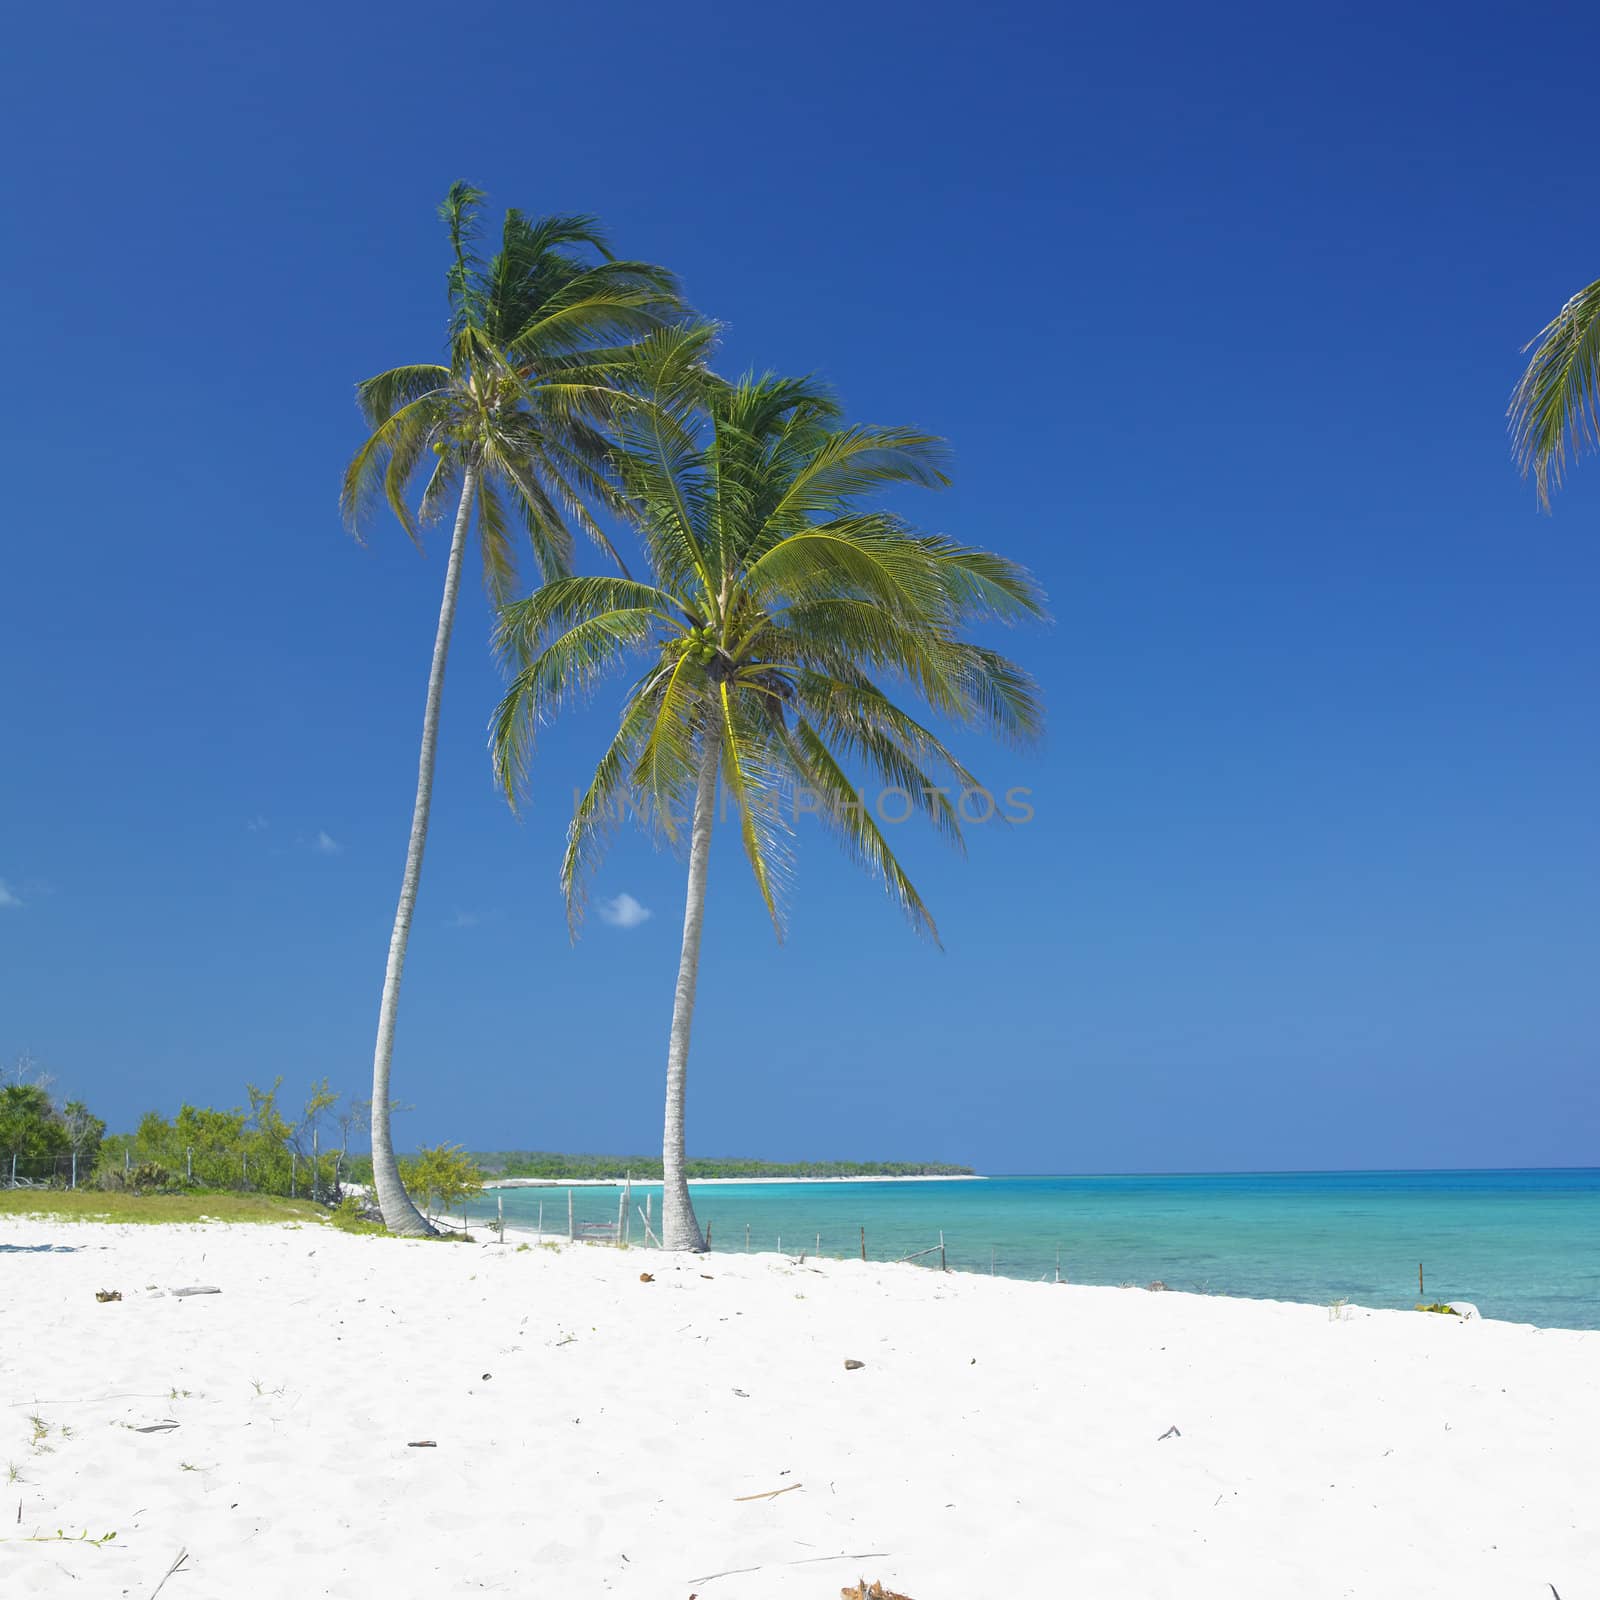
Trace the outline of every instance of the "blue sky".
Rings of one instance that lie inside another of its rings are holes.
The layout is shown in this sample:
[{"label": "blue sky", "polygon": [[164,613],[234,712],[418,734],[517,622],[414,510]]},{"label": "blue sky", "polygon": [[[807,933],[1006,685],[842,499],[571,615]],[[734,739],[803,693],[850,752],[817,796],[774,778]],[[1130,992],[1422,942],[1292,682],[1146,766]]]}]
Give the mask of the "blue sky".
[{"label": "blue sky", "polygon": [[[981,753],[991,785],[1033,788],[1032,824],[975,830],[965,862],[905,828],[897,840],[940,921],[945,953],[924,946],[820,833],[803,832],[789,941],[776,946],[731,834],[717,842],[689,1092],[692,1152],[953,1159],[998,1171],[1593,1163],[1600,1140],[1595,1071],[1600,1025],[1600,461],[1578,472],[1547,518],[1509,464],[1502,415],[1523,342],[1600,267],[1590,106],[1599,24],[1576,7],[706,7],[171,6],[33,6],[11,18],[0,84],[8,170],[7,530],[0,556],[0,1057],[25,1049],[117,1123],[185,1098],[234,1104],[246,1079],[363,1089],[405,834],[443,551],[421,560],[391,524],[360,548],[339,527],[336,481],[359,436],[351,385],[372,371],[440,349],[444,252],[433,206],[457,176],[525,209],[597,211],[624,252],[669,263],[726,329],[723,365],[824,373],[861,419],[922,425],[952,440],[956,485],[905,510],[1030,563],[1049,588],[1055,623],[1010,641],[1046,687],[1051,732],[1037,756]],[[498,691],[477,589],[455,636],[431,842],[395,1057],[401,1141],[643,1151],[655,1147],[682,898],[680,864],[625,836],[595,887],[649,911],[569,944],[555,882],[564,810],[615,713],[606,694],[543,743],[532,809],[513,821],[492,787],[483,730]]]}]

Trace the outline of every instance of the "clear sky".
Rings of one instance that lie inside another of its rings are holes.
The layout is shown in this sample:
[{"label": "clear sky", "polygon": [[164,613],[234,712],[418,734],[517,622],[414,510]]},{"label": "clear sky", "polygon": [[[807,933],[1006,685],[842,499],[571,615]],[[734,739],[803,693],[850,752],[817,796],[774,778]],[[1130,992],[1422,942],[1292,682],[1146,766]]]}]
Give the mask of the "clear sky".
[{"label": "clear sky", "polygon": [[[336,483],[359,437],[354,381],[441,350],[445,251],[433,207],[458,176],[523,209],[597,211],[624,252],[669,263],[726,331],[723,365],[824,373],[863,420],[921,425],[953,441],[956,486],[904,506],[928,525],[1024,559],[1048,585],[1055,623],[1009,640],[1047,690],[1050,738],[1035,757],[977,751],[993,785],[1034,789],[1032,824],[975,830],[965,862],[906,827],[896,838],[942,925],[944,954],[920,942],[820,832],[803,832],[789,941],[776,945],[730,830],[717,841],[690,1080],[691,1153],[953,1159],[996,1171],[1593,1163],[1600,1158],[1600,460],[1580,469],[1547,518],[1509,462],[1502,416],[1522,345],[1599,268],[1592,77],[1600,17],[1580,6],[475,5],[174,6],[15,9],[0,69],[6,176],[5,524],[0,582],[0,1058],[25,1049],[119,1125],[146,1108],[242,1100],[245,1079],[363,1089],[408,818],[443,548],[420,558],[391,523],[361,548],[340,529]],[[484,726],[498,692],[482,591],[469,588],[455,640],[431,841],[395,1056],[400,1144],[655,1149],[682,902],[680,863],[624,836],[595,888],[651,913],[569,944],[555,881],[565,810],[615,718],[610,694],[543,743],[533,809],[514,821],[492,788]]]}]

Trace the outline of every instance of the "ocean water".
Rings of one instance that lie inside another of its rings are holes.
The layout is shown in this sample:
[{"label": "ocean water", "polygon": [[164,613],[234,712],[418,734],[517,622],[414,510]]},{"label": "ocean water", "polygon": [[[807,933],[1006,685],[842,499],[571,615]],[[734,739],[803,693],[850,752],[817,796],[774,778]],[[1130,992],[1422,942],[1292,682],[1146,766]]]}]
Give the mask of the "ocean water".
[{"label": "ocean water", "polygon": [[[997,1178],[968,1182],[692,1185],[697,1215],[712,1228],[713,1252],[751,1249],[857,1256],[863,1226],[871,1260],[895,1260],[936,1245],[942,1229],[949,1267],[1025,1279],[1054,1278],[1057,1256],[1068,1281],[1109,1285],[1163,1281],[1170,1289],[1326,1304],[1338,1297],[1363,1306],[1408,1308],[1416,1304],[1419,1261],[1428,1300],[1470,1299],[1486,1317],[1565,1328],[1600,1328],[1600,1168],[1528,1170]],[[472,1208],[493,1214],[495,1194],[503,1195],[507,1225],[533,1227],[542,1202],[546,1233],[566,1237],[567,1190],[559,1187],[497,1190]],[[598,1187],[573,1190],[578,1221],[616,1221],[619,1190]],[[659,1215],[659,1186],[634,1184],[636,1206],[651,1192]],[[635,1212],[631,1240],[639,1245],[644,1231]]]}]

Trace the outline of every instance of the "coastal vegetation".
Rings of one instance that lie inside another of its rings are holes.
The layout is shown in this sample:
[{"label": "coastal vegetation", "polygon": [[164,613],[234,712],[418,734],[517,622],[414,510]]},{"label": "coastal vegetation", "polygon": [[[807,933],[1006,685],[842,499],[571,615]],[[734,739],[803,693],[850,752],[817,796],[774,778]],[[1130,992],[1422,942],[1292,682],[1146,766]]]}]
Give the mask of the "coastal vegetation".
[{"label": "coastal vegetation", "polygon": [[25,1063],[20,1063],[13,1081],[0,1087],[0,1182],[10,1181],[12,1176],[34,1181],[85,1172],[94,1167],[106,1126],[81,1101],[70,1100],[57,1107],[46,1082],[28,1075]]},{"label": "coastal vegetation", "polygon": [[[659,266],[615,259],[595,218],[579,216],[527,217],[513,209],[504,216],[499,250],[486,262],[477,254],[481,192],[457,182],[440,208],[449,236],[447,362],[400,365],[358,384],[357,399],[370,432],[346,470],[340,502],[347,524],[358,536],[373,505],[383,500],[420,550],[422,527],[455,508],[427,689],[412,823],[388,953],[374,1050],[371,1131],[375,1185],[386,1222],[398,1234],[426,1233],[430,1227],[408,1198],[391,1145],[390,1080],[401,983],[428,833],[443,683],[469,530],[475,522],[484,583],[495,605],[509,599],[517,576],[515,526],[521,524],[541,579],[571,571],[574,525],[619,565],[621,559],[590,509],[621,510],[611,468],[608,428],[629,399],[632,344],[639,336],[685,315],[674,278]],[[419,477],[423,482],[415,514],[406,497]]]},{"label": "coastal vegetation", "polygon": [[[173,1119],[154,1111],[145,1113],[132,1133],[108,1135],[93,1179],[99,1188],[149,1192],[194,1190],[243,1191],[292,1197],[329,1198],[336,1195],[342,1175],[348,1172],[348,1142],[361,1110],[352,1105],[339,1112],[339,1097],[322,1081],[314,1085],[301,1110],[291,1118],[280,1105],[281,1077],[266,1089],[246,1084],[248,1106],[219,1109],[183,1104]],[[324,1149],[325,1127],[330,1136]]]},{"label": "coastal vegetation", "polygon": [[653,578],[560,578],[502,609],[498,643],[514,676],[491,726],[496,769],[513,799],[524,781],[537,726],[632,658],[644,660],[593,780],[575,808],[561,875],[572,926],[579,924],[588,877],[605,853],[612,803],[625,794],[661,840],[688,851],[685,915],[667,1059],[661,1242],[669,1250],[705,1248],[687,1189],[684,1098],[718,786],[725,786],[759,893],[780,935],[793,852],[783,799],[802,791],[851,857],[878,878],[917,930],[937,939],[934,919],[846,770],[857,763],[958,846],[963,834],[953,795],[982,787],[958,756],[883,685],[896,684],[945,721],[1025,743],[1039,731],[1042,716],[1032,680],[1007,657],[964,636],[973,624],[1042,616],[1042,597],[1028,573],[1000,556],[920,531],[867,497],[901,486],[934,488],[946,483],[942,442],[912,429],[848,424],[837,400],[812,379],[762,376],[726,383],[705,374],[701,331],[669,330],[642,342],[646,408],[621,420],[615,466]]},{"label": "coastal vegetation", "polygon": [[440,1213],[454,1210],[483,1191],[483,1175],[475,1159],[455,1145],[443,1144],[422,1149],[415,1157],[400,1162],[401,1178],[410,1194],[423,1198],[425,1214],[430,1223]]},{"label": "coastal vegetation", "polygon": [[49,1189],[0,1190],[0,1216],[36,1215],[82,1222],[193,1223],[208,1221],[235,1223],[274,1223],[318,1221],[329,1216],[327,1209],[310,1201],[263,1194],[207,1192],[160,1194]]}]

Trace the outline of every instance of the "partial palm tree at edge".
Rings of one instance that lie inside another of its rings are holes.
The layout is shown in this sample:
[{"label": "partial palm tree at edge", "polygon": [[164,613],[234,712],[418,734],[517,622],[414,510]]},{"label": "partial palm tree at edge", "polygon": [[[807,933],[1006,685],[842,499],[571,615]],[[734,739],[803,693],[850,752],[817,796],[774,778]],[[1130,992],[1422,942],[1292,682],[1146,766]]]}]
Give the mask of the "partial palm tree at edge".
[{"label": "partial palm tree at edge", "polygon": [[1551,486],[1559,488],[1565,477],[1569,450],[1574,459],[1587,451],[1600,450],[1600,283],[1599,279],[1572,297],[1535,340],[1523,349],[1535,351],[1512,397],[1509,413],[1515,459],[1524,476],[1533,474],[1541,504],[1549,510]]},{"label": "partial palm tree at edge", "polygon": [[643,654],[646,668],[627,693],[618,728],[570,825],[561,877],[575,931],[588,878],[602,855],[622,796],[675,844],[688,820],[688,886],[666,1064],[661,1244],[671,1250],[704,1248],[686,1183],[686,1079],[718,785],[726,783],[758,889],[781,936],[783,892],[791,863],[784,797],[806,789],[847,851],[879,877],[916,928],[938,940],[932,916],[846,772],[851,763],[901,793],[952,843],[962,843],[955,793],[980,786],[955,752],[879,687],[877,675],[898,680],[940,718],[1022,743],[1037,735],[1042,715],[1033,682],[1010,660],[961,636],[969,622],[1042,616],[1042,598],[1029,574],[1003,558],[916,530],[885,511],[858,509],[863,495],[892,485],[942,485],[940,442],[911,430],[846,426],[833,399],[811,381],[765,377],[706,389],[692,379],[677,335],[645,340],[652,372],[650,428],[625,425],[618,470],[656,580],[578,577],[559,580],[502,610],[501,645],[516,670],[491,730],[497,770],[512,799],[522,783],[537,724],[631,654]]},{"label": "partial palm tree at edge", "polygon": [[[487,263],[475,255],[480,192],[457,182],[439,210],[451,237],[449,363],[395,367],[358,385],[358,402],[372,432],[347,469],[340,501],[345,520],[357,537],[369,508],[382,498],[420,549],[420,524],[437,520],[454,497],[455,510],[426,697],[414,808],[400,893],[389,946],[374,1053],[371,1132],[374,1184],[385,1224],[392,1232],[414,1235],[434,1232],[405,1192],[392,1146],[390,1081],[400,987],[428,832],[442,690],[468,532],[476,515],[485,584],[496,604],[509,596],[516,574],[511,518],[521,521],[542,579],[571,571],[571,522],[615,557],[588,504],[617,509],[617,493],[605,470],[617,405],[624,402],[633,341],[683,313],[677,284],[663,268],[613,259],[595,219],[568,215],[528,219],[515,210],[506,213],[499,250]],[[405,495],[424,464],[429,468],[415,517]]]}]

